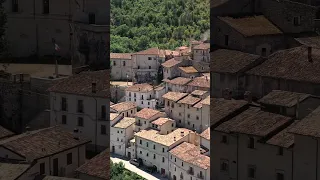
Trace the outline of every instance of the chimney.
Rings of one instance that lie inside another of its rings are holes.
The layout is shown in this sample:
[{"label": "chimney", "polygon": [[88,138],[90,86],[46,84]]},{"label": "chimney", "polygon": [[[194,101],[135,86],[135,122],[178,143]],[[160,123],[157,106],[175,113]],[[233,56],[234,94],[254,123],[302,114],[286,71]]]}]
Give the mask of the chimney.
[{"label": "chimney", "polygon": [[92,93],[96,93],[96,83],[92,83]]},{"label": "chimney", "polygon": [[223,92],[223,98],[227,100],[231,100],[232,94],[232,93],[229,88],[226,88]]},{"label": "chimney", "polygon": [[74,139],[79,140],[79,139],[78,135],[79,131],[76,127],[73,132]]},{"label": "chimney", "polygon": [[313,62],[312,57],[312,47],[308,47],[308,60],[309,62]]},{"label": "chimney", "polygon": [[181,137],[184,137],[184,131],[181,131]]},{"label": "chimney", "polygon": [[244,99],[250,103],[252,103],[252,96],[250,91],[246,91],[244,95]]}]

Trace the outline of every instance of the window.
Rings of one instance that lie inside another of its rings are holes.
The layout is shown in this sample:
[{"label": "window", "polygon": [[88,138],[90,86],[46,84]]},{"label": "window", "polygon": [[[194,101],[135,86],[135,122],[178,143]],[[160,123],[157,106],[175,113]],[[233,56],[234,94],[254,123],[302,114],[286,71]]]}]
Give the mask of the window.
[{"label": "window", "polygon": [[141,104],[143,104],[143,101],[141,101]]},{"label": "window", "polygon": [[179,113],[179,116],[181,116],[181,113]]},{"label": "window", "polygon": [[163,156],[162,158],[162,162],[164,163],[165,162],[165,158]]},{"label": "window", "polygon": [[124,60],[123,62],[123,66],[126,66],[126,62]]},{"label": "window", "polygon": [[49,8],[50,10],[49,5],[49,0],[43,0],[43,14],[49,14]]},{"label": "window", "polygon": [[72,163],[72,153],[68,153],[67,156],[67,165],[73,164]]},{"label": "window", "polygon": [[226,135],[222,135],[221,139],[221,143],[227,144],[227,136]]},{"label": "window", "polygon": [[118,149],[121,149],[121,145],[120,146],[119,144]]},{"label": "window", "polygon": [[199,116],[196,116],[196,120],[199,120]]},{"label": "window", "polygon": [[251,178],[255,178],[256,176],[256,170],[255,166],[249,166],[248,169],[248,177]]},{"label": "window", "polygon": [[225,80],[225,75],[221,73],[220,76],[220,82],[224,82]]},{"label": "window", "polygon": [[150,105],[150,102],[148,102],[148,105]]},{"label": "window", "polygon": [[226,160],[222,159],[221,161],[220,159],[220,168],[221,172],[228,172],[228,171],[229,165],[228,167],[229,163],[228,165],[228,160]]},{"label": "window", "polygon": [[67,119],[66,115],[62,115],[62,124],[67,124]]},{"label": "window", "polygon": [[140,154],[142,154],[142,151],[140,151]]},{"label": "window", "polygon": [[62,97],[61,100],[61,110],[63,111],[67,111],[67,99],[64,97]]},{"label": "window", "polygon": [[40,166],[40,175],[45,174],[45,163],[41,163]]},{"label": "window", "polygon": [[148,147],[148,142],[146,142],[146,147]]},{"label": "window", "polygon": [[193,175],[194,173],[193,167],[189,167],[188,174],[189,174]]},{"label": "window", "polygon": [[283,148],[282,147],[278,147],[278,155],[282,156],[283,154]]},{"label": "window", "polygon": [[165,151],[165,149],[163,147],[162,150],[163,154]]},{"label": "window", "polygon": [[101,134],[105,135],[106,133],[106,126],[105,125],[101,125]]},{"label": "window", "polygon": [[116,66],[116,61],[113,61],[113,65]]},{"label": "window", "polygon": [[187,117],[190,118],[190,114],[187,114]]},{"label": "window", "polygon": [[148,158],[148,153],[146,155]]},{"label": "window", "polygon": [[79,113],[83,113],[83,100],[78,100],[77,112]]},{"label": "window", "polygon": [[176,159],[175,157],[175,161],[176,163]]},{"label": "window", "polygon": [[138,69],[140,69],[140,66],[138,66]]},{"label": "window", "polygon": [[78,126],[83,127],[83,117],[78,117]]},{"label": "window", "polygon": [[101,118],[105,120],[106,118],[106,107],[107,106],[103,105],[101,107]]},{"label": "window", "polygon": [[153,159],[156,159],[156,155],[154,153]]},{"label": "window", "polygon": [[300,17],[294,17],[293,20],[294,26],[300,26]]},{"label": "window", "polygon": [[148,60],[152,60],[152,57],[148,57]]},{"label": "window", "polygon": [[151,69],[151,66],[149,66],[149,69]]},{"label": "window", "polygon": [[153,145],[153,149],[155,149],[155,145]]},{"label": "window", "polygon": [[181,164],[182,168],[184,164],[182,161]]},{"label": "window", "polygon": [[90,13],[88,14],[89,24],[95,24],[96,23],[95,19],[96,21],[95,17],[95,14],[94,13]]},{"label": "window", "polygon": [[188,110],[190,107],[190,105],[187,105]]},{"label": "window", "polygon": [[284,180],[284,174],[279,172],[277,173],[276,174],[276,180]]},{"label": "window", "polygon": [[266,48],[262,48],[261,54],[262,56],[266,56]]},{"label": "window", "polygon": [[142,141],[141,139],[139,143],[142,145]]},{"label": "window", "polygon": [[188,125],[190,125],[190,122],[188,120]]},{"label": "window", "polygon": [[255,144],[254,143],[254,138],[252,137],[250,137],[248,141],[248,148],[253,149],[254,149]]},{"label": "window", "polygon": [[12,0],[12,12],[18,12],[19,11],[18,6],[18,0]]},{"label": "window", "polygon": [[119,138],[117,138],[117,141],[119,141]]},{"label": "window", "polygon": [[227,35],[225,35],[225,46],[228,46],[229,38],[229,36]]}]

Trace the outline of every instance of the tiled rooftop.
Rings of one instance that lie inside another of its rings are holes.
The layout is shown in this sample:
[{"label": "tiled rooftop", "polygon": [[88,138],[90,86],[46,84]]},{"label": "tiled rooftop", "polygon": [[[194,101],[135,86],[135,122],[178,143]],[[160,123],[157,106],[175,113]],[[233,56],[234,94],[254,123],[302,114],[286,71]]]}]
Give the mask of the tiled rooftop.
[{"label": "tiled rooftop", "polygon": [[130,59],[131,61],[131,53],[110,53],[110,59],[124,59],[129,60]]},{"label": "tiled rooftop", "polygon": [[153,109],[147,108],[145,108],[139,111],[135,114],[135,117],[146,119],[148,120],[151,119],[151,118],[159,113],[160,113],[162,112]]},{"label": "tiled rooftop", "polygon": [[298,123],[288,132],[300,135],[316,137],[319,138],[320,136],[320,120],[319,122],[320,116],[320,107],[319,107],[316,109],[311,113],[303,119],[298,122]]},{"label": "tiled rooftop", "polygon": [[296,38],[297,41],[303,45],[304,45],[315,48],[319,48],[320,46],[320,36],[316,36],[314,37],[310,37]]},{"label": "tiled rooftop", "polygon": [[126,89],[126,91],[137,92],[148,92],[153,90],[153,86],[149,84],[145,83],[141,84],[136,84],[131,86]]},{"label": "tiled rooftop", "polygon": [[193,106],[195,108],[202,108],[203,105],[210,105],[210,96],[207,96],[207,97]]},{"label": "tiled rooftop", "polygon": [[177,102],[178,103],[182,104],[193,105],[201,101],[201,99],[196,97],[191,96],[193,95],[189,95],[185,97]]},{"label": "tiled rooftop", "polygon": [[211,62],[210,69],[211,72],[224,73],[236,73],[242,70],[250,65],[256,61],[260,58],[260,56],[242,52],[240,51],[224,49],[219,49],[210,53]]},{"label": "tiled rooftop", "polygon": [[187,67],[179,67],[180,70],[187,74],[198,73],[198,72],[193,66],[189,66]]},{"label": "tiled rooftop", "polygon": [[149,48],[149,49],[141,51],[135,53],[133,54],[144,55],[160,55],[161,51],[160,49],[156,48]]},{"label": "tiled rooftop", "polygon": [[0,145],[11,151],[15,152],[29,160],[32,160],[44,157],[64,151],[68,149],[77,147],[81,145],[85,145],[91,141],[83,137],[80,137],[79,140],[75,139],[73,133],[66,130],[59,126],[54,126],[52,127],[28,132],[11,137],[4,140],[0,141]]},{"label": "tiled rooftop", "polygon": [[209,127],[206,129],[200,134],[201,136],[202,137],[208,140],[210,140],[210,127]]},{"label": "tiled rooftop", "polygon": [[202,43],[198,45],[193,48],[193,49],[200,50],[205,50],[210,49],[210,43]]},{"label": "tiled rooftop", "polygon": [[6,138],[14,135],[14,133],[8,130],[1,126],[0,127],[0,139]]},{"label": "tiled rooftop", "polygon": [[121,112],[129,110],[137,107],[137,105],[135,103],[131,102],[120,102],[122,103],[118,103],[111,106],[109,107],[115,110],[120,113]]},{"label": "tiled rooftop", "polygon": [[166,61],[163,63],[162,62],[162,66],[167,67],[165,68],[170,68],[181,63],[182,61],[175,60],[173,57],[172,59],[170,59]]},{"label": "tiled rooftop", "polygon": [[121,115],[117,113],[110,113],[110,121],[112,121],[118,117],[119,116]]},{"label": "tiled rooftop", "polygon": [[201,96],[207,93],[208,93],[208,91],[196,90],[191,93],[193,95]]},{"label": "tiled rooftop", "polygon": [[272,132],[273,132],[280,127],[283,126],[291,121],[291,117],[286,117],[281,115],[263,111],[259,108],[255,107],[250,107],[249,109],[243,112],[230,120],[223,123],[217,127],[216,126],[215,130],[228,133],[233,132],[264,137],[268,135]]},{"label": "tiled rooftop", "polygon": [[165,118],[161,117],[163,118],[158,118],[158,119],[152,122],[152,124],[154,124],[160,126],[168,122],[173,122],[175,121],[169,118]]},{"label": "tiled rooftop", "polygon": [[274,90],[259,100],[258,102],[264,104],[282,106],[287,107],[291,107],[297,105],[299,98],[299,102],[301,102],[311,96],[308,94],[299,93],[286,91],[276,90]]},{"label": "tiled rooftop", "polygon": [[189,84],[188,82],[188,86],[200,87],[205,88],[210,88],[210,81],[207,77],[207,79],[202,77],[198,77],[194,78]]},{"label": "tiled rooftop", "polygon": [[268,59],[261,64],[246,72],[248,74],[259,76],[269,77],[276,78],[306,82],[315,83],[320,83],[320,50],[314,48],[312,51],[312,62],[308,62],[308,51],[306,47],[298,47],[290,49],[278,51],[268,57]]},{"label": "tiled rooftop", "polygon": [[184,142],[182,143],[171,150],[169,152],[173,155],[180,159],[184,162],[197,166],[203,169],[209,169],[210,167],[210,157],[204,155],[200,153],[200,148],[192,144],[187,142]]},{"label": "tiled rooftop", "polygon": [[3,180],[15,180],[21,175],[26,172],[26,170],[31,166],[28,164],[18,164],[4,163],[0,163],[0,179]]},{"label": "tiled rooftop", "polygon": [[109,180],[110,178],[110,171],[109,173],[110,167],[110,150],[108,149],[106,149],[98,155],[94,157],[88,161],[76,170],[77,172],[99,178],[106,180]]},{"label": "tiled rooftop", "polygon": [[125,129],[129,127],[130,126],[135,123],[135,118],[124,117],[123,119],[122,119],[112,127],[117,128]]},{"label": "tiled rooftop", "polygon": [[[48,91],[60,93],[74,94],[79,95],[90,96],[94,96],[107,98],[111,97],[109,92],[110,88],[110,84],[109,79],[110,71],[108,70],[102,70],[100,71],[92,71],[82,72],[82,73],[71,76],[60,81],[56,84],[50,88],[49,87]],[[92,83],[96,83],[96,93],[92,93]]]},{"label": "tiled rooftop", "polygon": [[260,16],[251,16],[239,18],[227,17],[217,17],[221,20],[227,24],[246,37],[254,36],[267,35],[275,35],[282,34],[282,32],[266,18],[262,15],[258,15]]},{"label": "tiled rooftop", "polygon": [[291,147],[294,143],[294,135],[288,132],[300,121],[295,120],[291,125],[290,125],[286,128],[275,135],[265,142],[272,145],[274,145],[282,147],[287,148]]},{"label": "tiled rooftop", "polygon": [[178,78],[175,78],[169,81],[169,83],[177,85],[184,85],[191,81],[193,79],[181,77],[176,77]]},{"label": "tiled rooftop", "polygon": [[172,92],[168,92],[162,96],[162,98],[167,99],[172,101],[176,101],[174,102],[178,101],[183,98],[187,96],[188,94],[186,93],[174,92],[170,91]]},{"label": "tiled rooftop", "polygon": [[[166,135],[159,134],[159,131],[151,129],[142,130],[136,133],[135,136],[151,141],[165,146],[169,146],[173,145],[176,141],[178,141],[184,137],[190,134],[190,130],[183,128],[179,128]],[[182,138],[181,133],[182,132],[184,132],[184,136]],[[174,139],[175,136],[175,141]]]}]

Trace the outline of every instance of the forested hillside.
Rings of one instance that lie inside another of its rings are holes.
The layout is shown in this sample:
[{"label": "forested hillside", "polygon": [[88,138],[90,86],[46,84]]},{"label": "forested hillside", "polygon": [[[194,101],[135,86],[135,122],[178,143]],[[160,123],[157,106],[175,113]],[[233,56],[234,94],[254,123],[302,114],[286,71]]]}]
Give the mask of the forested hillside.
[{"label": "forested hillside", "polygon": [[200,40],[208,38],[210,26],[210,15],[209,0],[111,0],[111,52],[117,53],[122,52],[134,52],[146,49],[150,47],[156,47],[169,49],[173,49],[182,45],[188,45],[189,39],[193,39]]}]

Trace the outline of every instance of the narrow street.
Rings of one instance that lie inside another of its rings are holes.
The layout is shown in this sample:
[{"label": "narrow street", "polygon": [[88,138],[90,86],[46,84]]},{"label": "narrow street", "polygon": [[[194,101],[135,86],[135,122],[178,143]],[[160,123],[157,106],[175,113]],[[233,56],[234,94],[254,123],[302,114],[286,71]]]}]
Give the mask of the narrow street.
[{"label": "narrow street", "polygon": [[117,156],[113,154],[109,154],[111,155],[111,159],[114,163],[118,163],[123,162],[125,166],[125,168],[129,170],[130,171],[134,172],[143,177],[147,179],[148,180],[169,180],[166,178],[164,178],[160,176],[161,175],[156,173],[152,174],[151,174],[133,165],[127,160],[122,159],[120,156]]}]

